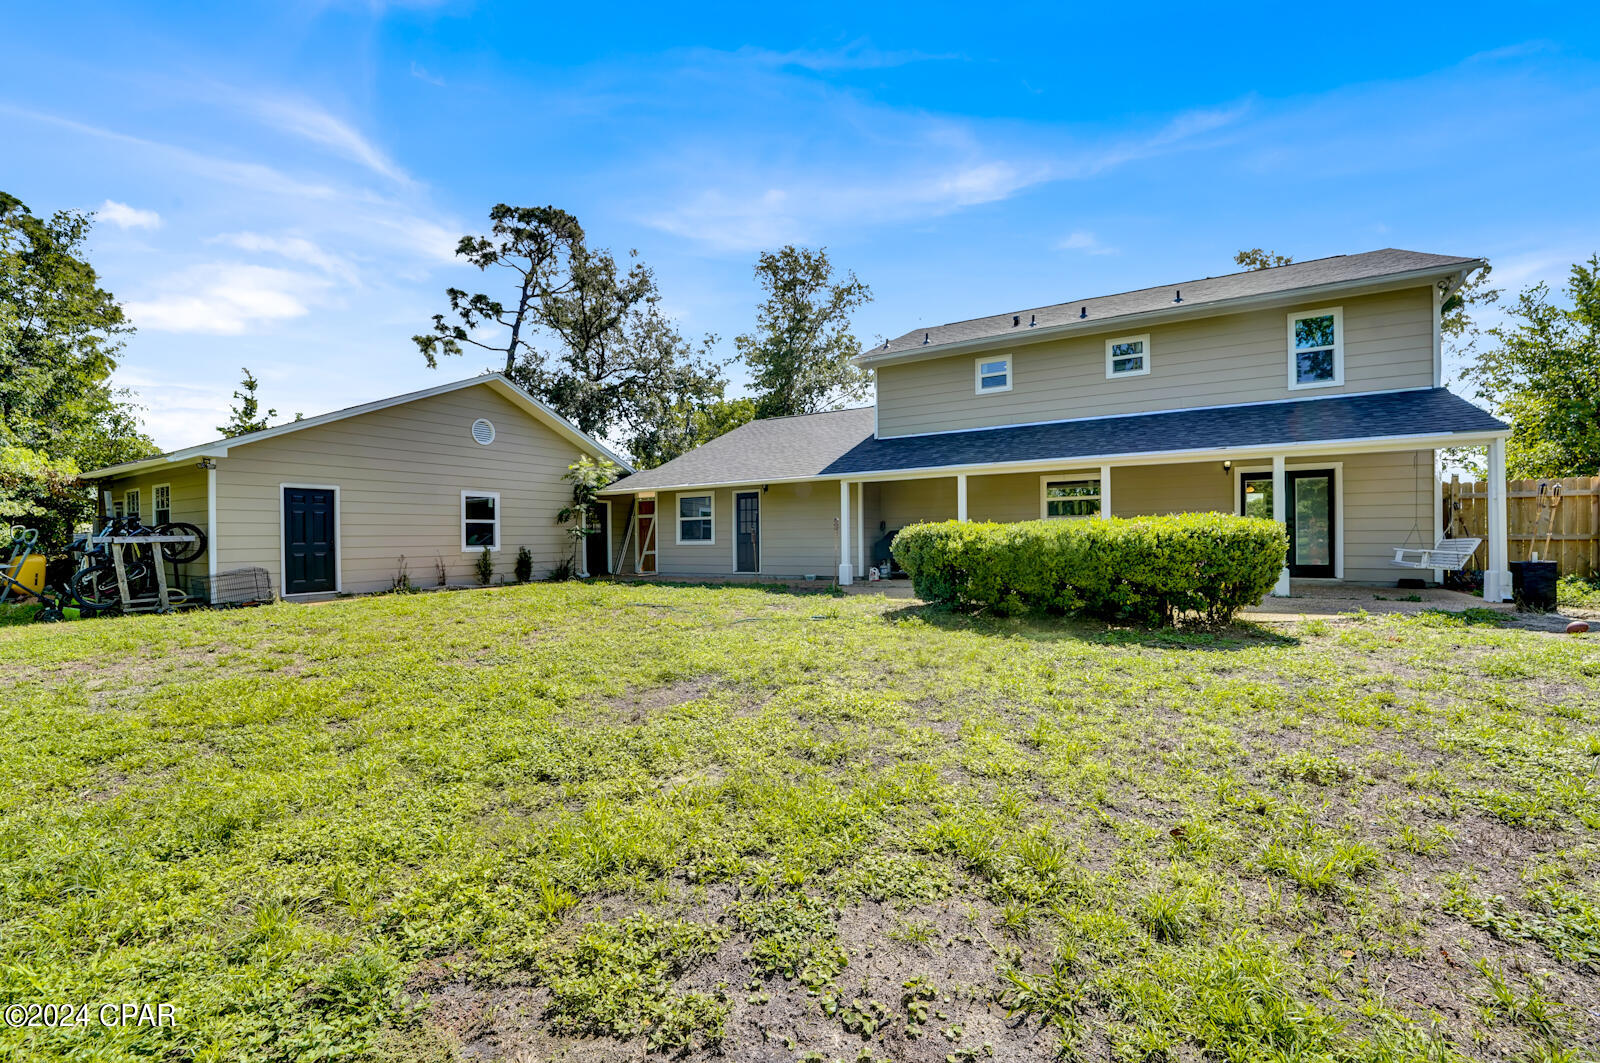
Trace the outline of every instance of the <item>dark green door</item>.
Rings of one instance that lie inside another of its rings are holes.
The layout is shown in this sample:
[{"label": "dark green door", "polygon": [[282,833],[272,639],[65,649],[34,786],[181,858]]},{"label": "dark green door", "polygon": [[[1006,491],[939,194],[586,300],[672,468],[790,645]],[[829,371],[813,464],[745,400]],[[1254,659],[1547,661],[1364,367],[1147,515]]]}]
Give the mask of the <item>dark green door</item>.
[{"label": "dark green door", "polygon": [[283,488],[284,549],[283,594],[297,594],[333,591],[337,589],[335,543],[336,512],[335,493],[331,488]]}]

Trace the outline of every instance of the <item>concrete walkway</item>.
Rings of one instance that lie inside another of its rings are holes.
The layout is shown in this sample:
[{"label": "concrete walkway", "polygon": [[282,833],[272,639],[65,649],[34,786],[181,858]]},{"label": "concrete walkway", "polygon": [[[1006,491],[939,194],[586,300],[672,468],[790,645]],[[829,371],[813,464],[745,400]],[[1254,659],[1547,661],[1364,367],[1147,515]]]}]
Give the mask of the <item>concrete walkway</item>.
[{"label": "concrete walkway", "polygon": [[1241,612],[1242,619],[1265,621],[1301,620],[1333,617],[1363,611],[1372,614],[1411,614],[1433,610],[1457,612],[1476,608],[1514,614],[1515,608],[1512,603],[1487,603],[1480,597],[1457,591],[1438,588],[1411,590],[1385,586],[1293,580],[1289,598],[1265,598],[1260,604]]}]

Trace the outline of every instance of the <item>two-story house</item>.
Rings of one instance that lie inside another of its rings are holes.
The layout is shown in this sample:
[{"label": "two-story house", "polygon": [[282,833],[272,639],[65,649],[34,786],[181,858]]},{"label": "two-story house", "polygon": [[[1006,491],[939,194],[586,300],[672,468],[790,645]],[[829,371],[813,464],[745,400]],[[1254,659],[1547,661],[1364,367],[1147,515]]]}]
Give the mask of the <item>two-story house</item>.
[{"label": "two-story house", "polygon": [[856,359],[876,380],[872,407],[752,422],[662,466],[618,480],[607,493],[629,511],[626,568],[669,575],[792,577],[835,572],[843,585],[888,560],[892,534],[915,521],[1069,519],[1207,511],[1267,516],[1287,524],[1292,546],[1276,593],[1289,594],[1291,578],[1381,583],[1423,574],[1394,566],[1395,547],[1433,547],[1442,526],[1437,453],[1448,446],[1487,446],[1491,492],[1486,598],[1507,598],[1504,446],[1509,427],[1442,387],[1441,305],[1484,260],[1388,249],[1066,302],[907,332]]}]

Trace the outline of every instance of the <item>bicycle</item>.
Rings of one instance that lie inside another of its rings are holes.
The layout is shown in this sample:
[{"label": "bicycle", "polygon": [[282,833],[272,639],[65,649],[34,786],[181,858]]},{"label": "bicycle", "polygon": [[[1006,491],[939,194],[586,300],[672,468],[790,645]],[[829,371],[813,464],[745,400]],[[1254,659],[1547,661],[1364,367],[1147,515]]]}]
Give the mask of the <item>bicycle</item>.
[{"label": "bicycle", "polygon": [[[163,562],[186,563],[203,556],[207,545],[204,530],[185,522],[165,522],[153,528],[143,524],[139,514],[111,517],[98,537],[92,534],[74,543],[74,551],[82,553],[83,559],[69,584],[69,591],[85,610],[102,612],[120,607],[123,603],[115,565],[107,539],[146,536],[185,536],[187,541],[159,543],[159,557],[153,549],[148,560],[139,555],[137,544],[124,563],[124,573],[130,598],[153,597],[159,587],[154,566]],[[168,598],[174,604],[187,599],[181,592],[168,591]]]}]

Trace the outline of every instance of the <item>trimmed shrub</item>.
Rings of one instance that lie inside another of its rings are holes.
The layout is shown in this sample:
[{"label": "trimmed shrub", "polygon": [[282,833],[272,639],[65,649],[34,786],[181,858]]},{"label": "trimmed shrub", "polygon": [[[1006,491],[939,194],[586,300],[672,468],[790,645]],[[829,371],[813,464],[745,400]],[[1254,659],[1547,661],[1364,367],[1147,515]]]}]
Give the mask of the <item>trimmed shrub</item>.
[{"label": "trimmed shrub", "polygon": [[1230,620],[1241,608],[1259,602],[1276,583],[1288,547],[1285,529],[1274,521],[1209,513],[1153,517],[1034,521],[1002,524],[952,521],[911,525],[900,532],[891,546],[896,561],[909,573],[919,598],[1005,614],[1038,611],[1087,614],[1105,619],[1167,624],[1192,613],[1213,624]]}]

